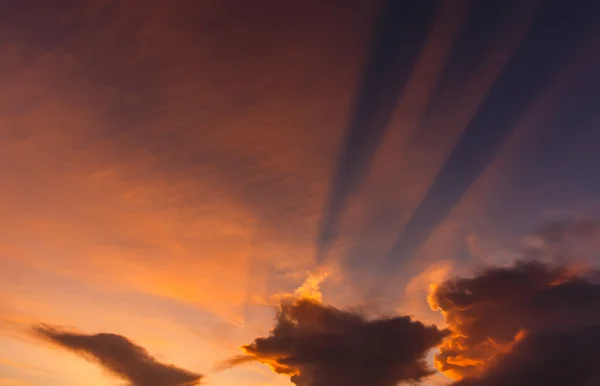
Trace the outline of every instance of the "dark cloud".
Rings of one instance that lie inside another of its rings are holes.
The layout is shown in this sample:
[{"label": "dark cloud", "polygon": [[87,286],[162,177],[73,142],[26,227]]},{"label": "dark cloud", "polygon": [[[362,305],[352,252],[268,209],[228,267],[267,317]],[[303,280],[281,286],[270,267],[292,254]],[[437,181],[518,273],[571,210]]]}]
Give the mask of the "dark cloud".
[{"label": "dark cloud", "polygon": [[[530,29],[495,81],[479,108],[466,127],[454,149],[442,167],[394,245],[389,255],[386,270],[392,265],[409,258],[413,251],[425,241],[430,231],[443,221],[458,201],[491,162],[524,116],[558,75],[578,47],[587,41],[590,31],[600,20],[598,13],[600,3],[585,0],[576,6],[557,0],[548,0],[541,6],[533,20]],[[581,111],[581,104],[568,104],[568,111],[559,111],[566,117]],[[550,120],[557,118],[551,110],[548,114]],[[587,104],[593,104],[593,99],[588,99]],[[562,125],[561,130],[571,130]],[[580,95],[573,95],[578,101]],[[585,114],[593,111],[587,108]]]},{"label": "dark cloud", "polygon": [[88,360],[97,363],[114,375],[129,382],[133,386],[191,386],[199,384],[202,376],[174,366],[161,363],[151,356],[143,347],[139,346],[122,336],[113,334],[105,333],[90,335],[67,331],[44,325],[34,328],[37,334],[62,347],[84,356]]},{"label": "dark cloud", "polygon": [[387,127],[400,95],[409,79],[415,62],[426,40],[430,26],[440,3],[438,0],[423,0],[416,2],[400,2],[393,0],[386,0],[381,13],[363,70],[362,75],[333,178],[330,193],[321,222],[317,244],[320,261],[324,258],[330,244],[334,239],[339,216],[346,206],[348,199],[355,190],[358,183],[368,167]]},{"label": "dark cloud", "polygon": [[502,386],[506,385],[551,386],[573,385],[578,386],[592,386],[600,384],[600,371],[598,367],[596,352],[600,344],[600,328],[587,328],[575,332],[536,334],[527,337],[517,344],[512,352],[504,357],[482,377],[478,379],[467,379],[456,382],[452,386]]},{"label": "dark cloud", "polygon": [[[548,265],[535,261],[517,262],[514,266],[502,268],[488,268],[476,277],[455,279],[444,283],[435,289],[430,298],[431,305],[443,312],[452,334],[442,345],[435,362],[439,369],[458,378],[464,377],[469,379],[456,384],[461,386],[474,385],[489,386],[513,383],[532,386],[539,385],[574,385],[589,386],[600,377],[600,368],[591,364],[590,358],[595,356],[600,326],[600,284],[592,273],[578,273],[566,267]],[[556,378],[546,381],[548,374],[553,374]]]},{"label": "dark cloud", "polygon": [[341,310],[306,299],[301,299],[294,302],[284,302],[277,317],[276,326],[268,337],[258,338],[250,344],[243,346],[246,356],[233,358],[228,364],[233,365],[249,361],[258,361],[269,364],[275,372],[290,376],[292,381],[299,386],[320,386],[353,385],[392,386],[402,382],[416,382],[431,373],[423,359],[428,350],[438,345],[448,333],[433,326],[426,326],[407,317],[397,317],[386,319],[368,320],[359,314]]}]

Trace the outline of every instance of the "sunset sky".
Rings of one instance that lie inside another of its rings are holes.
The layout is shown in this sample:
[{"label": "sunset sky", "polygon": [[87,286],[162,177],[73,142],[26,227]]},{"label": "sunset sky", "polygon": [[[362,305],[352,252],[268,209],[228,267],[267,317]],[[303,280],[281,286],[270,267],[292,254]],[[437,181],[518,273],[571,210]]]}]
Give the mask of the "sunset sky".
[{"label": "sunset sky", "polygon": [[[504,1],[426,0],[419,2],[356,0],[17,0],[0,3],[0,386],[154,386],[83,357],[72,351],[80,342],[61,335],[59,329],[85,334],[116,334],[145,349],[156,361],[202,376],[202,384],[218,386],[291,385],[290,379],[253,360],[220,372],[215,364],[243,353],[240,347],[270,333],[281,295],[294,293],[311,272],[331,272],[321,285],[323,303],[339,309],[363,309],[372,317],[407,315],[442,329],[458,311],[444,303],[433,311],[426,295],[437,285],[456,275],[468,275],[485,265],[508,265],[525,255],[557,264],[588,269],[599,264],[600,232],[595,226],[581,228],[581,221],[595,222],[600,214],[600,2],[593,0],[508,0]],[[423,385],[445,385],[453,381],[439,372],[423,380]],[[563,276],[548,274],[548,287]],[[431,338],[433,348],[444,334]]]}]

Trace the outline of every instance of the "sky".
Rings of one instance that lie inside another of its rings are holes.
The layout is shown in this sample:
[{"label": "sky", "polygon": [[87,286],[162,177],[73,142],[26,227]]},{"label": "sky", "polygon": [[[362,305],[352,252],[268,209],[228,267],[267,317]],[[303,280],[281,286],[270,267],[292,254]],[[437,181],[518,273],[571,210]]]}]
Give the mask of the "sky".
[{"label": "sky", "polygon": [[[98,386],[243,385],[335,386],[340,364],[320,358],[321,367],[311,365],[315,353],[300,343],[329,341],[323,331],[341,332],[366,354],[379,352],[364,341],[377,338],[379,325],[402,342],[406,329],[427,337],[427,346],[407,345],[408,354],[388,346],[390,379],[361,373],[354,378],[378,386],[422,378],[423,385],[445,385],[460,377],[457,386],[496,386],[511,378],[520,349],[502,355],[495,366],[448,372],[447,356],[464,310],[458,309],[455,290],[465,285],[473,298],[473,318],[482,318],[488,310],[468,278],[454,286],[445,281],[455,276],[480,275],[475,284],[506,274],[544,276],[543,285],[530,289],[532,308],[539,297],[578,293],[597,302],[595,282],[580,272],[598,266],[600,240],[595,226],[600,210],[600,114],[595,106],[600,99],[600,4],[594,0],[509,0],[505,1],[423,0],[412,4],[391,0],[254,0],[181,0],[170,3],[159,0],[24,0],[0,4],[0,386]],[[597,332],[581,333],[581,323],[558,336],[553,323],[536,323],[562,307],[556,304],[543,312],[515,311],[517,329],[502,330],[491,321],[483,335],[508,340],[536,359],[541,342],[555,345],[598,339]],[[309,303],[286,298],[311,277],[327,271]],[[478,272],[483,266],[506,267],[523,257],[567,267],[567,271],[525,266]],[[577,308],[572,314],[594,326],[600,319]],[[416,358],[422,358],[446,372],[429,375]],[[354,352],[337,341],[327,353]],[[574,279],[554,285],[566,275],[589,283],[582,290]],[[316,326],[311,314],[338,322]],[[516,308],[502,296],[503,307],[494,316]],[[490,362],[490,356],[468,353],[473,361]],[[483,383],[469,383],[473,373],[484,374]],[[398,362],[412,373],[394,373]],[[278,358],[297,355],[297,361],[283,363]],[[283,330],[289,345],[277,346]],[[501,282],[498,292],[514,290]]]}]

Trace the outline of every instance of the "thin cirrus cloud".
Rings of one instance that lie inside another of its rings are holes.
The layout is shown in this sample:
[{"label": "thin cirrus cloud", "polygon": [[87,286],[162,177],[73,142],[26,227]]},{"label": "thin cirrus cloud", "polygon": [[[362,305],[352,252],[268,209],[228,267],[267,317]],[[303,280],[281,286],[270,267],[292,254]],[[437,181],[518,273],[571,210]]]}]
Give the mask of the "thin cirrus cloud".
[{"label": "thin cirrus cloud", "polygon": [[[98,1],[35,4],[35,0],[1,5],[0,18],[1,81],[0,100],[0,173],[3,178],[0,205],[4,220],[0,224],[0,288],[3,294],[2,320],[10,320],[11,332],[1,328],[0,360],[17,356],[26,365],[47,364],[49,376],[33,374],[21,369],[18,377],[34,384],[75,385],[88,373],[91,384],[102,384],[104,377],[86,366],[13,338],[12,330],[23,321],[48,320],[98,331],[110,329],[147,343],[148,350],[165,349],[173,359],[197,356],[201,366],[224,354],[234,339],[245,341],[255,335],[241,313],[247,298],[261,312],[256,298],[279,290],[281,281],[302,272],[309,261],[313,239],[313,215],[321,205],[321,196],[339,131],[322,129],[342,127],[347,90],[352,87],[367,29],[374,6],[368,1],[340,10],[333,3],[245,2],[179,2],[171,7],[155,1]],[[251,369],[210,378],[213,384],[261,384],[274,380]],[[262,320],[254,315],[253,324],[269,323],[270,314]],[[273,268],[275,275],[262,274],[264,266]],[[156,327],[169,332],[158,340]],[[144,306],[133,299],[139,294],[144,299]],[[190,348],[199,344],[201,354]]]},{"label": "thin cirrus cloud", "polygon": [[128,339],[120,335],[104,333],[89,335],[45,325],[35,327],[34,333],[63,348],[75,352],[88,360],[98,364],[113,375],[129,382],[130,386],[188,386],[199,385],[202,375],[170,365],[159,362],[142,347],[132,342]]},{"label": "thin cirrus cloud", "polygon": [[[354,56],[362,49],[361,37],[371,5],[352,7],[340,13],[333,5],[318,6],[319,20],[312,20],[315,5],[271,5],[275,8],[247,6],[242,2],[199,3],[186,1],[163,11],[157,2],[93,2],[62,2],[54,7],[28,7],[27,2],[11,5],[10,12],[2,13],[2,33],[12,41],[6,56],[16,65],[2,67],[2,135],[10,139],[2,142],[2,213],[12,213],[13,222],[2,224],[1,248],[5,253],[35,264],[83,276],[98,276],[127,287],[214,306],[225,319],[237,319],[249,279],[246,270],[255,265],[278,265],[291,272],[311,260],[306,252],[313,237],[312,217],[320,205],[321,184],[326,180],[325,168],[338,132],[322,130],[322,126],[337,127],[345,102],[343,90],[352,84]],[[189,265],[227,279],[215,281],[199,277]],[[323,54],[330,56],[333,70],[322,71]],[[348,38],[347,44],[339,46],[339,27]],[[227,17],[236,6],[247,7],[246,11]],[[236,66],[238,54],[245,57],[246,68]],[[204,294],[210,293],[228,301],[216,302]],[[271,20],[279,34],[263,27]],[[289,248],[285,262],[278,251]],[[317,44],[306,44],[318,36]]]}]

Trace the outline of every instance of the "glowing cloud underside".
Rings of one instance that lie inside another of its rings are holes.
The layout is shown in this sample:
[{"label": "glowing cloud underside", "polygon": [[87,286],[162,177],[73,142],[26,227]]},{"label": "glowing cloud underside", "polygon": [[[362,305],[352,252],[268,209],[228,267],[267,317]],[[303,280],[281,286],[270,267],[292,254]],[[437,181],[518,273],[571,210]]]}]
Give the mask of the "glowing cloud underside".
[{"label": "glowing cloud underside", "polygon": [[[454,386],[492,386],[508,384],[541,385],[587,385],[600,380],[600,369],[585,358],[594,355],[585,349],[566,356],[564,351],[573,349],[572,345],[565,346],[565,336],[570,336],[576,342],[600,338],[600,282],[564,267],[546,265],[535,261],[516,263],[513,267],[489,268],[476,277],[450,280],[434,288],[429,298],[431,308],[442,312],[451,334],[439,347],[440,352],[435,359],[436,367],[446,375],[459,381]],[[540,383],[548,369],[559,366],[557,379],[549,383]]]},{"label": "glowing cloud underside", "polygon": [[250,361],[257,361],[268,365],[276,373],[289,376],[292,382],[299,386],[365,386],[393,386],[401,382],[415,382],[433,373],[423,359],[430,349],[440,344],[448,332],[433,326],[427,326],[408,317],[397,317],[385,319],[369,320],[358,313],[342,310],[323,304],[319,286],[330,273],[325,270],[309,275],[305,282],[295,292],[294,296],[282,297],[276,317],[275,325],[268,337],[259,337],[249,344],[242,346],[244,354],[220,363],[216,369],[221,370]]}]

